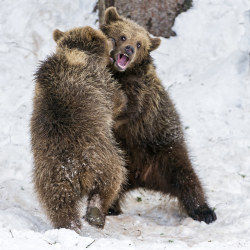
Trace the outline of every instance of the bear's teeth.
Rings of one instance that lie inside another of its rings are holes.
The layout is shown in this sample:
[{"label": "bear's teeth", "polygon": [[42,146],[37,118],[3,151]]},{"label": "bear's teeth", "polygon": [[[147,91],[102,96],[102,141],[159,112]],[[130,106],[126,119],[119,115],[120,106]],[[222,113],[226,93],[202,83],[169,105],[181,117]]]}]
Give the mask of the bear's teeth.
[{"label": "bear's teeth", "polygon": [[118,65],[122,67],[123,68],[126,66],[129,60],[128,56],[127,56],[124,54],[119,54],[117,60]]}]

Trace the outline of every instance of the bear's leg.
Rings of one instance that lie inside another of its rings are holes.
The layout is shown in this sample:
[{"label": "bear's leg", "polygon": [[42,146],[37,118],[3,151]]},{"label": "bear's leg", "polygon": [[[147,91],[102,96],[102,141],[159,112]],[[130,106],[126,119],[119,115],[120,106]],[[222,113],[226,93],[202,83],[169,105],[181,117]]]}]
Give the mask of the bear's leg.
[{"label": "bear's leg", "polygon": [[78,202],[80,199],[80,194],[74,189],[72,184],[68,181],[62,180],[59,182],[53,178],[49,181],[50,178],[45,178],[43,181],[40,177],[38,184],[36,181],[36,189],[39,195],[39,197],[46,211],[48,216],[52,223],[55,228],[65,228],[74,230],[79,234],[81,227],[80,217],[78,209]]},{"label": "bear's leg", "polygon": [[[134,169],[128,161],[127,162],[128,165],[126,166],[127,172],[127,178],[126,185],[123,185],[123,187],[119,194],[119,195],[118,199],[115,200],[112,205],[109,209],[108,211],[108,215],[112,216],[116,216],[122,214],[121,204],[122,204],[127,192],[129,192],[136,189],[141,187],[145,187],[145,185],[141,185],[138,181],[138,177],[136,173],[133,171],[131,171],[129,170]],[[140,162],[143,162],[143,159],[140,159]],[[139,154],[136,153],[135,155],[138,156]],[[142,155],[144,159],[144,157],[143,153]],[[134,165],[136,165],[135,163]]]},{"label": "bear's leg", "polygon": [[[124,179],[125,181],[125,175],[123,179],[123,180],[119,179],[115,179],[115,176],[110,176],[110,180],[107,180],[107,181],[103,187],[93,194],[94,195],[89,196],[87,211],[86,215],[86,219],[89,223],[90,224],[99,228],[103,228],[105,223],[105,217],[108,213],[108,209],[113,206],[112,205],[114,201],[116,201],[122,186]],[[115,172],[119,175],[119,173]],[[112,183],[110,182],[112,179]]]},{"label": "bear's leg", "polygon": [[212,209],[208,206],[206,202],[201,184],[199,180],[192,167],[186,168],[180,166],[170,174],[170,194],[177,197],[189,216],[195,220],[202,221],[206,222],[208,224],[216,220],[216,215]]},{"label": "bear's leg", "polygon": [[100,196],[98,193],[96,193],[94,194],[89,196],[88,200],[88,204],[85,219],[86,217],[86,219],[90,225],[100,228],[103,228],[105,223],[105,214],[102,207],[102,204]]},{"label": "bear's leg", "polygon": [[109,209],[108,211],[108,215],[115,216],[120,215],[122,212],[120,204],[120,199],[117,199]]},{"label": "bear's leg", "polygon": [[146,178],[145,177],[146,185],[150,189],[154,188],[159,191],[166,193],[170,193],[170,195],[177,197],[187,212],[188,215],[194,219],[199,221],[203,221],[208,224],[216,220],[216,215],[212,209],[207,205],[202,186],[190,162],[186,147],[183,141],[174,144],[170,147],[159,153],[156,158],[157,159],[152,168],[150,169],[151,173],[148,172]]},{"label": "bear's leg", "polygon": [[80,217],[77,205],[78,207],[78,202],[80,198],[79,196],[78,198],[75,191],[67,184],[62,186],[61,185],[53,189],[54,191],[50,200],[48,200],[47,204],[47,208],[49,216],[51,220],[55,227],[56,228],[65,228],[74,230],[79,233],[81,228],[81,227]]},{"label": "bear's leg", "polygon": [[122,204],[127,192],[129,192],[136,189],[140,187],[136,181],[134,174],[132,173],[128,170],[127,176],[127,180],[126,185],[123,185],[123,187],[119,194],[119,197],[113,202],[111,207],[109,207],[108,214],[106,215],[115,216],[122,214],[121,204]]},{"label": "bear's leg", "polygon": [[108,213],[108,209],[112,206],[113,202],[117,200],[120,192],[124,183],[126,179],[126,170],[123,166],[123,161],[121,164],[115,165],[110,165],[105,169],[109,169],[109,172],[101,176],[96,177],[100,179],[98,184],[99,188],[93,191],[91,195],[89,195],[87,211],[86,216],[86,220],[92,225],[103,229],[105,222],[105,217]]},{"label": "bear's leg", "polygon": [[79,212],[78,211],[77,204],[73,201],[69,204],[65,204],[61,203],[61,206],[59,203],[60,208],[59,209],[58,204],[53,208],[50,209],[49,214],[50,212],[49,216],[55,228],[65,228],[73,230],[77,232],[78,233],[80,233],[81,229],[81,225]]}]

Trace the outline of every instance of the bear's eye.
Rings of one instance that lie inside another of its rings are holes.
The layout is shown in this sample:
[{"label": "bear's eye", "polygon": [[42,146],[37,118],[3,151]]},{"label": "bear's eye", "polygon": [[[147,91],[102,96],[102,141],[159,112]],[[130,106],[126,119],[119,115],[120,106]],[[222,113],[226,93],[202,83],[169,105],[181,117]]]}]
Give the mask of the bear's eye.
[{"label": "bear's eye", "polygon": [[124,41],[126,41],[126,37],[125,36],[121,36],[121,40]]},{"label": "bear's eye", "polygon": [[114,47],[116,44],[116,42],[114,38],[109,38],[111,41]]},{"label": "bear's eye", "polygon": [[140,48],[141,47],[141,43],[139,42],[137,42],[137,48]]}]

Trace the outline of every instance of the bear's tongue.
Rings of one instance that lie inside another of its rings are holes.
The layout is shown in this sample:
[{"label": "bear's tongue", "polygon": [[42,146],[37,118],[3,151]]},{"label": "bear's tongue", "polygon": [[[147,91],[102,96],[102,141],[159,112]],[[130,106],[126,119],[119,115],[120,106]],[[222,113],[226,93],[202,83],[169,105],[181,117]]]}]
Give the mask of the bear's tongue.
[{"label": "bear's tongue", "polygon": [[119,54],[117,59],[117,63],[120,67],[124,68],[127,64],[129,60],[129,59],[126,55],[122,54]]}]

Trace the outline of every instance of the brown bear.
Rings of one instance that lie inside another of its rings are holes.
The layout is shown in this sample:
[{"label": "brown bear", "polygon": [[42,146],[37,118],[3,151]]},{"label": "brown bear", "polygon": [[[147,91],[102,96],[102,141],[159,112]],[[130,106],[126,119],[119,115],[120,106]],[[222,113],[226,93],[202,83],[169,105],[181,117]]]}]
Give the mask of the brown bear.
[{"label": "brown bear", "polygon": [[120,191],[126,178],[126,170],[122,153],[114,139],[112,128],[116,117],[126,104],[125,96],[111,76],[106,67],[110,60],[109,55],[112,44],[101,31],[95,30],[89,27],[76,28],[66,32],[55,30],[53,35],[57,45],[56,53],[44,60],[35,74],[36,83],[33,112],[31,122],[31,139],[34,162],[33,180],[38,197],[54,227],[72,229],[79,232],[81,228],[79,209],[79,202],[84,195],[88,195],[88,204],[86,216],[86,220],[92,225],[102,228],[105,222],[105,215]]},{"label": "brown bear", "polygon": [[[179,116],[168,94],[157,76],[150,52],[156,49],[160,44],[160,38],[151,38],[145,29],[134,22],[119,15],[114,7],[109,7],[105,13],[105,22],[100,28],[108,38],[113,39],[115,47],[111,54],[114,61],[112,68],[114,77],[120,84],[128,99],[127,109],[119,115],[118,120],[121,125],[114,131],[117,140],[126,154],[127,169],[129,170],[126,191],[141,187],[151,190],[159,191],[165,194],[169,194],[177,198],[186,211],[189,216],[196,220],[203,221],[210,223],[216,220],[216,215],[212,209],[208,206],[202,186],[192,166],[185,141]],[[119,214],[121,211],[119,198],[109,212],[114,215]]]}]

